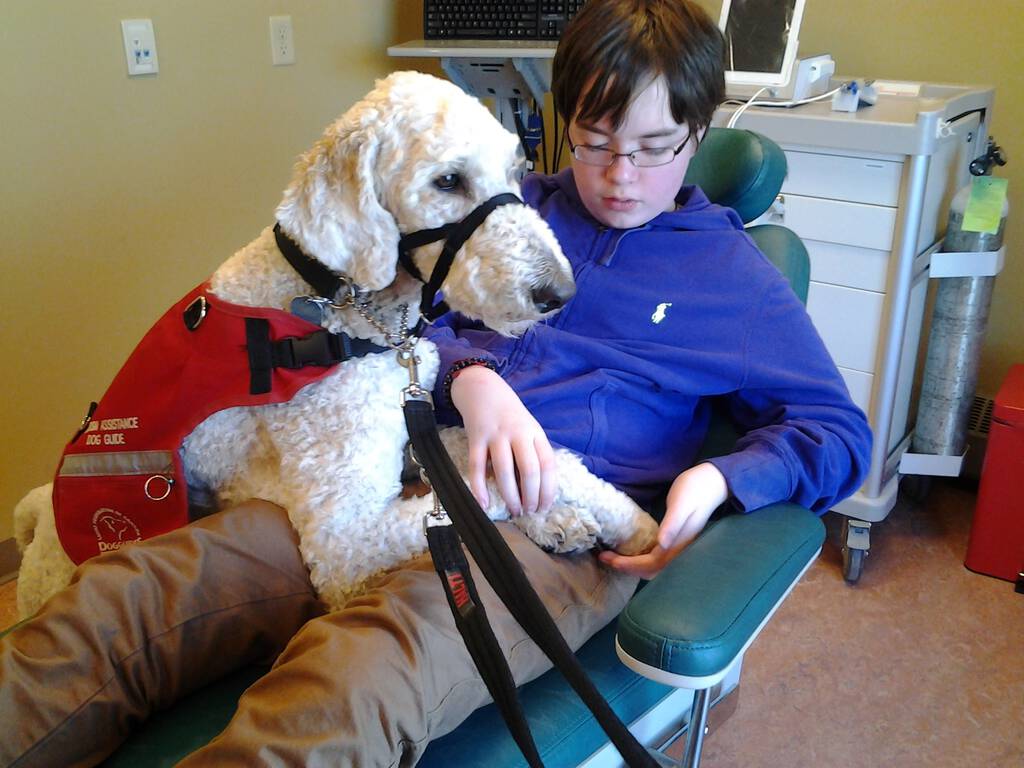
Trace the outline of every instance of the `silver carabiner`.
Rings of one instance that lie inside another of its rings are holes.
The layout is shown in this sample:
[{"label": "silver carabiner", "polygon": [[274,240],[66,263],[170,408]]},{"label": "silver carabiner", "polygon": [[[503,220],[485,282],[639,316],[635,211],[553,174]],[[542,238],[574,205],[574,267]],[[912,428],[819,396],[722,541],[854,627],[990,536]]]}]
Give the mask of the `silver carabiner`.
[{"label": "silver carabiner", "polygon": [[415,354],[415,338],[412,343],[404,345],[397,350],[397,358],[400,365],[408,370],[410,383],[408,387],[402,389],[402,404],[409,400],[426,401],[432,403],[431,393],[420,384],[418,373],[418,364],[420,360]]}]

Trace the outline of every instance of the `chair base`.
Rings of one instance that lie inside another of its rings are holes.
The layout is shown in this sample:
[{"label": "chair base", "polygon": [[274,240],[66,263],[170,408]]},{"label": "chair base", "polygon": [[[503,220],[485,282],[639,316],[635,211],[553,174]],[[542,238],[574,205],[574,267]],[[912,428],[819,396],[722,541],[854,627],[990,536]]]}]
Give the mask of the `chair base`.
[{"label": "chair base", "polygon": [[[642,744],[662,752],[687,733],[694,696],[693,690],[679,688],[674,690],[629,725],[630,730]],[[709,696],[716,727],[727,720],[734,710],[738,695],[738,687],[742,664],[737,661],[722,681],[711,689]],[[608,743],[581,763],[579,768],[622,768],[624,764],[615,747]]]}]

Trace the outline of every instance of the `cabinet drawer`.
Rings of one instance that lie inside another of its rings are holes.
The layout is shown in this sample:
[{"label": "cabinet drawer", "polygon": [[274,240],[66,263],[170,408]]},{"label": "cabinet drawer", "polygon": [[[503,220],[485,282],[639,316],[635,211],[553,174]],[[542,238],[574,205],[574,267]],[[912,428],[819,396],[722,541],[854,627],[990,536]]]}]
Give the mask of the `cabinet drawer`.
[{"label": "cabinet drawer", "polygon": [[809,286],[807,308],[813,322],[837,365],[867,373],[874,373],[884,299],[884,294],[821,283],[812,281]]},{"label": "cabinet drawer", "polygon": [[895,225],[896,209],[887,207],[809,197],[793,194],[784,194],[775,204],[768,220],[792,228],[801,238],[886,251],[891,250]]},{"label": "cabinet drawer", "polygon": [[891,251],[870,249],[812,240],[804,240],[810,259],[810,278],[814,281],[885,293],[886,279]]},{"label": "cabinet drawer", "polygon": [[782,187],[782,192],[809,196],[896,207],[899,195],[903,164],[899,162],[865,158],[811,153],[799,151],[786,150],[788,169],[787,177]]},{"label": "cabinet drawer", "polygon": [[871,389],[873,382],[873,375],[843,367],[837,366],[840,373],[846,384],[853,402],[867,414],[869,407],[871,395]]}]

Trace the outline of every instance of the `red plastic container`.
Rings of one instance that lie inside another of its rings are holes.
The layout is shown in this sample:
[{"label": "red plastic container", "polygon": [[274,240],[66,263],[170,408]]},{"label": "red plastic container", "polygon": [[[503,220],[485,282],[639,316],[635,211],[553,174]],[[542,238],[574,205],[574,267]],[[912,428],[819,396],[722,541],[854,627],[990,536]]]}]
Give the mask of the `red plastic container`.
[{"label": "red plastic container", "polygon": [[1024,567],[1024,365],[1013,365],[996,396],[965,564],[970,570],[1016,582]]}]

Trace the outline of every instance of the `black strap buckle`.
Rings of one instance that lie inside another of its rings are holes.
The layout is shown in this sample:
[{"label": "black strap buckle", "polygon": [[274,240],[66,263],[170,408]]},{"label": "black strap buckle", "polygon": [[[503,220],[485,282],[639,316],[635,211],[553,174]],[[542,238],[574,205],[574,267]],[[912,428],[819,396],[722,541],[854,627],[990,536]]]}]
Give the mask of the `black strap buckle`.
[{"label": "black strap buckle", "polygon": [[288,337],[272,343],[272,356],[273,366],[291,369],[296,369],[310,365],[324,367],[343,361],[352,356],[350,341],[345,334],[332,334],[325,330],[321,330],[304,337]]},{"label": "black strap buckle", "polygon": [[352,358],[383,352],[387,349],[364,339],[354,339],[343,333],[334,334],[323,328],[304,337],[288,337],[272,342],[270,338],[270,322],[264,318],[245,318],[246,343],[250,372],[250,394],[262,394],[272,391],[272,372],[274,368],[296,369],[308,366],[328,368]]}]

